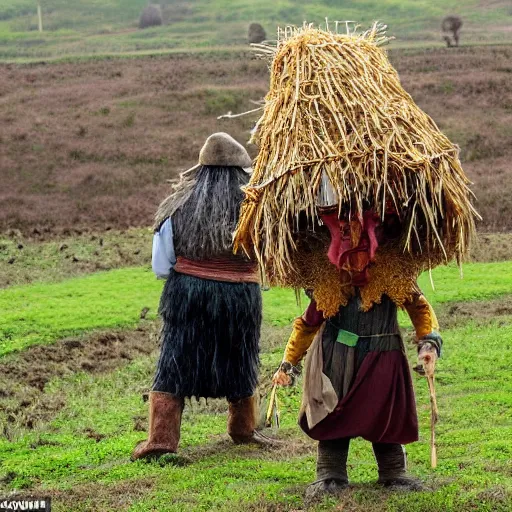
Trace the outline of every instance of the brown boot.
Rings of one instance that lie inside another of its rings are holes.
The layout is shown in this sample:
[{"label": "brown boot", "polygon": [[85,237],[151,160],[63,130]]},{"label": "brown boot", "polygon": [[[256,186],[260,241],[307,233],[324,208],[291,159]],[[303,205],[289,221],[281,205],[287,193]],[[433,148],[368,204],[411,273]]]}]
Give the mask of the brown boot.
[{"label": "brown boot", "polygon": [[264,446],[271,446],[280,443],[277,441],[269,438],[256,430],[256,409],[255,396],[234,401],[229,401],[228,424],[228,433],[235,444],[256,444]]},{"label": "brown boot", "polygon": [[184,405],[184,400],[169,393],[152,391],[149,395],[149,431],[148,440],[140,443],[136,446],[130,459],[135,460],[143,458],[157,458],[162,455],[168,453],[176,453],[180,436],[181,418]]}]

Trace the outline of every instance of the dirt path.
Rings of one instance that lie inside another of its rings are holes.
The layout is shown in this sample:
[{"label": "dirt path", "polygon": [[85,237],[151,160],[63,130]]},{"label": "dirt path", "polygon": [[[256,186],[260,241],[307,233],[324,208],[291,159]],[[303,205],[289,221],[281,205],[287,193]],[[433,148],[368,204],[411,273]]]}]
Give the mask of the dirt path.
[{"label": "dirt path", "polygon": [[92,334],[87,336],[66,339],[48,346],[35,346],[16,354],[0,359],[0,422],[3,432],[8,438],[16,428],[35,428],[37,424],[49,421],[65,405],[66,397],[63,393],[47,395],[44,388],[53,378],[60,378],[79,372],[85,372],[94,374],[111,372],[137,358],[148,355],[157,350],[158,336],[158,322],[142,323],[137,330],[114,331]]},{"label": "dirt path", "polygon": [[[141,357],[152,356],[156,360],[158,352],[159,332],[159,321],[143,321],[136,330],[116,330],[65,339],[50,345],[32,347],[0,359],[0,432],[10,438],[17,429],[34,429],[38,425],[50,421],[66,403],[66,396],[63,391],[47,393],[45,388],[53,379],[61,378],[82,372],[93,374],[108,374]],[[289,327],[274,327],[265,324],[262,329],[261,344],[262,351],[267,351],[283,346],[289,331]],[[224,399],[203,404],[195,404],[195,410],[200,411],[207,408],[223,410],[227,407]],[[146,418],[134,418],[136,430],[146,431]],[[265,381],[263,385],[268,387],[269,383]]]}]

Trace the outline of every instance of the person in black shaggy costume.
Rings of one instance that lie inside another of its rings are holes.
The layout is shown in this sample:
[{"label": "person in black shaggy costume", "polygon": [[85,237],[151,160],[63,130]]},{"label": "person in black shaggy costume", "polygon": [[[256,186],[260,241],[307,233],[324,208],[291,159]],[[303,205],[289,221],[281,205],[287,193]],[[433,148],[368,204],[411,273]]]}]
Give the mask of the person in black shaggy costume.
[{"label": "person in black shaggy costume", "polygon": [[133,460],[177,452],[184,401],[186,397],[227,398],[229,405],[228,432],[235,443],[271,444],[271,440],[256,431],[256,408],[254,393],[258,380],[259,342],[262,313],[262,300],[256,264],[232,252],[232,235],[238,220],[240,206],[244,196],[241,187],[248,183],[251,160],[244,147],[224,132],[209,136],[201,152],[198,165],[182,174],[174,192],[161,204],[157,213],[153,246],[153,269],[158,276],[166,280],[160,303],[159,312],[163,320],[161,352],[149,401],[150,415],[148,440],[139,443],[132,454]]}]

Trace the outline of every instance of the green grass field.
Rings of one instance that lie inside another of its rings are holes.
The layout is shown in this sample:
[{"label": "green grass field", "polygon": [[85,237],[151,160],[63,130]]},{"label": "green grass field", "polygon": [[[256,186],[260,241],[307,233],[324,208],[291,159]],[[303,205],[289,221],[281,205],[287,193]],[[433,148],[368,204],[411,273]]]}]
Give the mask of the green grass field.
[{"label": "green grass field", "polygon": [[136,29],[139,15],[147,0],[113,0],[102,2],[83,0],[68,2],[61,0],[42,0],[45,30],[43,34],[37,33],[36,0],[0,0],[0,59],[8,60],[27,59],[45,59],[67,55],[82,55],[177,50],[246,44],[247,25],[255,20],[265,26],[269,38],[275,38],[276,27],[288,24],[301,24],[305,20],[317,23],[323,22],[326,17],[331,20],[354,20],[365,26],[378,19],[389,25],[390,33],[407,45],[441,43],[440,24],[443,17],[455,13],[464,18],[463,40],[467,43],[498,42],[511,41],[510,32],[505,28],[510,24],[511,10],[507,1],[453,0],[442,1],[368,0],[353,2],[327,0],[305,1],[279,0],[275,1],[265,0],[259,2],[240,0],[235,3],[225,0],[204,0],[176,2],[169,0],[162,2],[165,26],[141,31]]},{"label": "green grass field", "polygon": [[[0,414],[1,426],[8,436],[0,440],[0,490],[3,494],[15,490],[26,494],[52,495],[54,511],[153,510],[170,511],[282,511],[303,510],[303,488],[314,479],[314,444],[295,426],[300,399],[300,386],[280,391],[282,424],[277,436],[288,441],[284,448],[266,450],[232,445],[225,434],[226,404],[219,400],[188,404],[184,418],[180,456],[161,463],[128,462],[133,445],[144,437],[147,426],[147,406],[140,397],[150,386],[157,350],[102,373],[77,371],[63,375],[56,373],[37,396],[25,400],[25,415],[58,403],[51,413],[32,423],[19,423],[16,414]],[[444,332],[445,352],[438,365],[437,385],[441,419],[438,428],[439,467],[434,471],[429,468],[429,408],[426,381],[414,377],[421,425],[421,441],[408,447],[410,470],[425,480],[430,491],[410,494],[382,492],[375,484],[376,470],[368,442],[354,441],[348,463],[353,486],[343,494],[341,501],[327,500],[313,510],[455,512],[512,510],[512,382],[509,375],[512,362],[512,309],[503,305],[500,315],[482,320],[477,313],[491,303],[509,304],[512,287],[512,262],[465,265],[462,282],[456,267],[440,268],[433,272],[435,291],[430,288],[428,276],[422,276],[421,285],[443,318],[455,304],[474,306],[475,318],[465,317]],[[2,346],[2,360],[11,366],[28,351],[40,344],[59,345],[66,335],[137,326],[141,308],[151,308],[145,323],[153,322],[161,285],[145,268],[128,268],[57,282],[10,287],[0,291]],[[291,320],[300,311],[290,290],[273,290],[264,294],[265,323],[262,340],[262,395],[271,376],[279,361]],[[11,384],[0,378],[0,403],[9,409]],[[401,316],[401,322],[407,330],[409,322]]]},{"label": "green grass field", "polygon": [[[226,402],[215,400],[188,403],[184,413],[180,456],[154,463],[129,462],[130,452],[147,430],[147,406],[141,398],[150,387],[158,354],[158,301],[162,285],[149,270],[151,229],[94,231],[92,227],[76,233],[0,233],[0,494],[51,496],[56,512],[163,511],[302,512],[305,486],[314,479],[315,445],[295,425],[301,397],[300,385],[280,391],[281,429],[270,433],[287,442],[283,448],[265,450],[232,445],[226,433]],[[6,168],[34,185],[23,199],[15,198],[16,206],[32,210],[32,197],[38,186],[51,188],[31,162],[58,166],[71,175],[76,163],[53,148],[67,147],[59,129],[70,126],[71,153],[89,129],[103,175],[109,160],[127,152],[118,141],[102,153],[103,124],[122,138],[140,145],[141,136],[129,132],[144,122],[143,138],[155,138],[149,123],[167,136],[172,125],[157,123],[161,111],[205,109],[204,116],[190,126],[180,120],[180,142],[210,118],[229,110],[238,111],[253,94],[252,77],[224,92],[223,85],[209,85],[213,71],[237,79],[239,61],[247,58],[247,24],[260,21],[272,40],[279,25],[353,19],[366,26],[378,19],[388,24],[395,48],[409,48],[421,63],[414,76],[401,71],[411,83],[425,83],[425,90],[436,85],[430,104],[460,89],[450,100],[455,106],[443,121],[455,136],[458,105],[481,104],[475,129],[466,133],[474,147],[480,140],[483,177],[493,168],[499,194],[487,197],[492,209],[507,202],[502,184],[507,157],[498,134],[506,134],[508,62],[482,68],[465,58],[474,48],[460,49],[460,65],[442,52],[436,57],[422,48],[443,46],[439,24],[446,14],[463,16],[462,46],[512,44],[510,0],[273,0],[162,0],[165,26],[138,31],[137,20],[147,0],[42,0],[45,32],[37,32],[36,0],[0,0],[0,62],[28,63],[28,67],[6,65],[5,126],[13,125],[4,139],[14,149]],[[439,464],[435,471],[429,467],[429,399],[425,380],[414,375],[421,440],[408,447],[410,470],[426,482],[429,491],[409,494],[385,492],[375,485],[377,473],[369,442],[353,441],[348,465],[352,485],[339,500],[328,499],[310,510],[354,512],[512,512],[512,270],[510,234],[497,233],[481,237],[473,256],[477,262],[464,265],[464,280],[454,265],[433,271],[434,290],[426,273],[419,283],[438,313],[445,342],[444,353],[438,365],[437,384],[440,418],[437,431]],[[276,289],[264,293],[260,397],[267,396],[271,376],[279,364],[293,318],[302,311],[292,291]],[[138,72],[153,77],[150,65],[139,69],[139,63],[168,66],[166,59],[150,59],[151,55],[177,53],[169,62],[180,64],[184,54],[200,53],[194,68],[184,65],[180,80],[193,76],[199,87],[187,82],[174,89],[172,66],[163,70],[165,81],[158,97],[158,82],[141,82]],[[23,133],[36,138],[46,129],[57,141],[45,141],[48,150],[16,169],[13,162],[44,147],[30,142],[30,151],[23,149]],[[62,96],[57,84],[82,78],[92,99],[77,107],[73,101],[77,88]],[[125,90],[97,89],[112,62]],[[160,182],[152,167],[145,171],[136,157],[122,162],[123,175],[135,169],[138,178],[145,172]],[[188,142],[178,143],[171,138],[161,146],[178,155],[188,149]],[[462,77],[476,76],[472,85],[444,80],[454,69]],[[413,336],[409,320],[404,313],[399,314],[406,342]],[[56,123],[32,127],[32,114]],[[29,103],[38,87],[45,108]],[[66,116],[77,113],[85,127],[67,123]],[[494,62],[494,53],[504,51],[489,46],[482,58]],[[225,62],[216,70],[203,69],[203,61]],[[502,100],[504,114],[495,122],[495,103]],[[143,61],[103,60],[112,57],[147,57]],[[33,66],[33,62],[65,61],[63,65]],[[477,195],[481,200],[487,183],[478,179]],[[471,116],[457,119],[464,129],[473,122]],[[57,107],[49,99],[52,94],[63,100]],[[410,363],[415,364],[415,349],[409,346]],[[45,81],[38,75],[44,68],[51,78]],[[421,100],[426,93],[420,87],[415,91]],[[185,95],[199,95],[195,104]],[[481,158],[476,147],[470,158]],[[490,72],[486,82],[478,76]],[[234,72],[225,74],[232,61]]]},{"label": "green grass field", "polygon": [[[15,286],[0,291],[0,308],[3,314],[0,320],[0,356],[34,345],[46,344],[62,338],[96,329],[135,327],[142,309],[149,308],[150,312],[149,318],[155,318],[162,282],[156,280],[148,268],[125,268],[90,275],[57,283],[40,283],[23,286]],[[421,275],[420,285],[434,305],[450,302],[492,299],[512,292],[512,267],[510,262],[493,263],[468,264],[464,266],[464,280],[457,266],[441,267],[433,271],[432,278],[435,289],[431,288],[430,275]],[[292,290],[274,289],[264,294],[266,322],[274,326],[288,325],[300,312]]]}]

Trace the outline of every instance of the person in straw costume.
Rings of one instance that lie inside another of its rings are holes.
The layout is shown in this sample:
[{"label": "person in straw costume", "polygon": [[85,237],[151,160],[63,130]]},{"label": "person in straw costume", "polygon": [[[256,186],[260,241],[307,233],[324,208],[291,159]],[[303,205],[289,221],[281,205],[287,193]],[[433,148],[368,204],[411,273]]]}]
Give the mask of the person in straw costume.
[{"label": "person in straw costume", "polygon": [[415,342],[421,357],[437,358],[442,343],[435,314],[416,283],[419,273],[452,259],[462,261],[474,233],[477,214],[471,203],[470,184],[461,167],[457,149],[404,90],[381,45],[388,40],[377,23],[368,32],[340,34],[307,26],[287,29],[275,48],[258,46],[272,58],[270,87],[253,138],[260,148],[235,234],[235,250],[257,258],[270,284],[305,289],[311,301],[304,315],[296,319],[280,366],[273,379],[275,384],[287,386],[298,371],[297,366],[308,350],[299,425],[318,444],[317,479],[306,492],[310,498],[348,486],[347,461],[350,439],[358,436],[372,442],[379,473],[379,484],[408,489],[420,489],[421,484],[406,473],[405,444],[418,440],[418,425],[412,383],[397,319],[397,308],[408,311],[416,331]]},{"label": "person in straw costume", "polygon": [[161,298],[159,312],[163,320],[161,352],[149,401],[149,437],[137,446],[132,455],[133,460],[177,452],[185,397],[227,398],[229,405],[228,432],[235,443],[252,443],[267,444],[271,441],[256,431],[256,416],[254,392],[258,381],[259,347],[262,304],[257,265],[242,256],[234,256],[232,249],[232,234],[236,225],[243,196],[241,186],[247,184],[252,162],[244,147],[226,133],[216,133],[209,137],[200,153],[198,165],[182,174],[172,194],[162,202],[157,212],[153,244],[152,267],[157,276],[166,280]]}]

